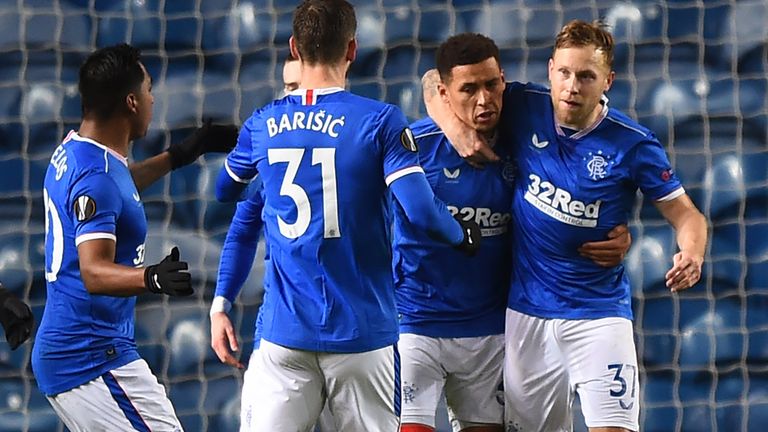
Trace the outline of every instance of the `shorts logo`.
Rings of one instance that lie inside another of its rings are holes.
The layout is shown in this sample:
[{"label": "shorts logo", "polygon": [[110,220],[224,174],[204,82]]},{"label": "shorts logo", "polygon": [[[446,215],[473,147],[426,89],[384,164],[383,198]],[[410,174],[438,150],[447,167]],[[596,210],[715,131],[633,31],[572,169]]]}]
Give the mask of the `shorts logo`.
[{"label": "shorts logo", "polygon": [[401,143],[406,150],[413,152],[417,152],[418,150],[412,131],[407,127],[401,132],[400,139]]},{"label": "shorts logo", "polygon": [[96,212],[96,204],[94,200],[90,197],[86,195],[80,195],[75,201],[74,206],[74,210],[77,221],[82,222],[87,220],[94,216]]},{"label": "shorts logo", "polygon": [[403,381],[402,392],[403,403],[413,403],[415,399],[415,395],[418,390],[418,387],[412,384]]},{"label": "shorts logo", "polygon": [[611,157],[603,154],[602,149],[595,154],[591,152],[588,153],[589,159],[586,157],[582,159],[586,161],[586,167],[592,180],[599,180],[605,178],[608,174],[607,170],[614,162]]}]

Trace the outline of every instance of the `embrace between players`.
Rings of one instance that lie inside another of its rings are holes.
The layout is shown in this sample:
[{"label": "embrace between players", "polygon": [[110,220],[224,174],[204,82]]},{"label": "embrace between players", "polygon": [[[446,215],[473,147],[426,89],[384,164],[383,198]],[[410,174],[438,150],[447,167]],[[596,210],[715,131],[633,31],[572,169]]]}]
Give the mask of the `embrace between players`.
[{"label": "embrace between players", "polygon": [[[339,431],[434,431],[437,402],[444,391],[454,431],[570,431],[571,405],[576,392],[591,431],[638,431],[639,389],[628,280],[621,262],[630,242],[626,226],[638,187],[676,229],[679,250],[666,280],[672,292],[689,288],[699,280],[707,236],[706,222],[685,193],[656,137],[648,130],[609,106],[605,94],[612,82],[612,38],[600,25],[573,21],[558,34],[549,68],[550,87],[504,81],[496,45],[483,35],[463,34],[451,37],[437,49],[436,71],[424,77],[428,117],[409,125],[398,107],[345,92],[346,73],[356,54],[354,8],[344,0],[306,0],[295,10],[290,48],[300,70],[299,88],[255,111],[238,132],[233,127],[206,124],[186,140],[141,163],[128,164],[128,143],[146,133],[152,114],[151,80],[136,50],[124,44],[91,54],[79,73],[84,120],[55,151],[45,179],[47,303],[33,350],[32,366],[39,386],[69,430],[182,430],[164,389],[138,354],[133,336],[135,295],[146,292],[179,296],[193,294],[190,278],[176,248],[159,264],[143,267],[146,220],[138,192],[171,170],[194,161],[202,153],[231,150],[216,184],[219,200],[240,200],[222,251],[216,294],[211,309],[212,346],[222,362],[243,368],[232,352],[239,348],[227,314],[246,278],[263,228],[266,248],[263,303],[257,321],[255,347],[246,370],[242,392],[241,431],[310,431],[326,406],[322,424]],[[16,323],[4,311],[2,323],[7,333]]]}]

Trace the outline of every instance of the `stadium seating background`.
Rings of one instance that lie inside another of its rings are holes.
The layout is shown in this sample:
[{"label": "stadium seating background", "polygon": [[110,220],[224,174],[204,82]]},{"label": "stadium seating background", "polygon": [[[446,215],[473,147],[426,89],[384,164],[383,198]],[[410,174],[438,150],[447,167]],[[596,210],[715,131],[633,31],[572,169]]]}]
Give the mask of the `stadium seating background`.
[{"label": "stadium seating background", "polygon": [[[632,278],[638,353],[642,360],[642,429],[646,431],[758,431],[768,422],[768,86],[768,2],[741,0],[580,0],[375,0],[357,2],[360,51],[350,73],[350,90],[400,105],[413,120],[424,113],[418,78],[432,65],[435,49],[449,34],[472,30],[493,36],[500,48],[507,79],[544,82],[553,37],[566,20],[603,18],[615,27],[617,81],[608,95],[612,104],[653,129],[663,142],[690,195],[711,221],[712,239],[699,286],[674,297],[664,288],[663,277],[675,250],[673,233],[656,211],[639,197],[632,221],[634,244],[625,264]],[[79,64],[93,48],[126,40],[142,49],[145,63],[154,80],[154,120],[148,136],[134,144],[133,157],[139,160],[156,153],[191,130],[204,117],[240,122],[255,108],[279,95],[294,2],[263,0],[0,0],[0,278],[5,286],[30,302],[38,319],[44,307],[44,222],[41,185],[50,154],[62,137],[79,123],[79,101],[76,84]],[[136,337],[142,354],[166,386],[187,431],[229,431],[238,425],[240,373],[221,365],[209,345],[207,309],[214,288],[219,250],[234,208],[214,202],[212,180],[221,165],[221,157],[206,157],[200,162],[179,170],[142,193],[150,225],[146,262],[158,261],[175,244],[190,263],[198,291],[192,301],[142,296],[137,307]],[[29,367],[30,343],[13,352],[0,343],[0,431],[53,431],[62,429],[46,400],[38,392]],[[260,254],[233,316],[244,344],[243,359],[248,359],[263,270]],[[576,430],[584,430],[583,420],[576,415]],[[440,431],[449,430],[441,413]]]}]

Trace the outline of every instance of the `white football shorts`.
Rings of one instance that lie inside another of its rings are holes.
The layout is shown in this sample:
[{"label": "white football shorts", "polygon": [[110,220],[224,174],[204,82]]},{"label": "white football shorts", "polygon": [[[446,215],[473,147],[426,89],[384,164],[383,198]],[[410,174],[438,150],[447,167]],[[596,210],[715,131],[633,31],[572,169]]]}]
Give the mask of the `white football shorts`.
[{"label": "white football shorts", "polygon": [[241,432],[294,431],[311,432],[326,402],[338,432],[397,432],[399,428],[400,395],[399,374],[400,361],[395,347],[391,346],[368,352],[349,354],[321,353],[286,348],[262,339],[258,350],[252,354],[244,378],[242,393]]},{"label": "white football shorts", "polygon": [[54,410],[65,425],[72,432],[108,431],[179,432],[183,430],[164,388],[152,373],[148,365],[142,358],[108,372],[100,377],[73,389],[48,398]]},{"label": "white football shorts", "polygon": [[443,391],[445,392],[449,418],[454,432],[474,426],[503,423],[503,397],[501,393],[502,373],[504,361],[504,335],[460,338],[436,338],[412,334],[401,334],[398,346],[401,356],[403,405],[401,422],[422,424],[435,427],[436,410]]},{"label": "white football shorts", "polygon": [[507,309],[504,378],[506,431],[538,431],[555,432],[572,431],[572,404],[576,392],[579,396],[587,427],[621,427],[633,431],[639,430],[639,405],[638,364],[631,320],[616,317],[586,320],[542,319]]}]

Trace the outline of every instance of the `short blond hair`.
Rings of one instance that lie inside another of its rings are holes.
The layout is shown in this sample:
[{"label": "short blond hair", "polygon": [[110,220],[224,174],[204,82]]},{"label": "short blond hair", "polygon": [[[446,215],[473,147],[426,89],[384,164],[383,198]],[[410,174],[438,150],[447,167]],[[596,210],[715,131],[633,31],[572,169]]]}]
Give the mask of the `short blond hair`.
[{"label": "short blond hair", "polygon": [[556,37],[554,51],[562,48],[581,47],[593,45],[604,54],[606,63],[611,69],[613,64],[614,54],[614,40],[612,34],[607,30],[608,26],[604,23],[600,21],[595,21],[591,23],[581,20],[572,20],[563,27]]}]

